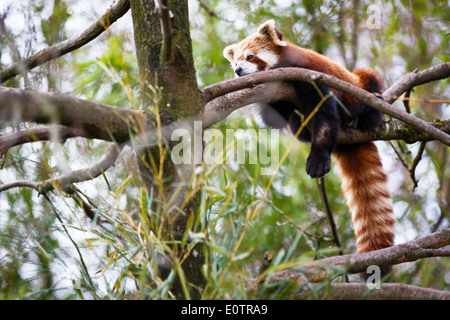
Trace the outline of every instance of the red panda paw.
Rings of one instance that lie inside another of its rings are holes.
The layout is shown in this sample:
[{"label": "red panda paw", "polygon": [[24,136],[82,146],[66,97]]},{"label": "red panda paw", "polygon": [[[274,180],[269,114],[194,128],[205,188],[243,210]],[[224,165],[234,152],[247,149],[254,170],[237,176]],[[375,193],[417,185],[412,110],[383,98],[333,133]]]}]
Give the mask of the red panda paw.
[{"label": "red panda paw", "polygon": [[316,151],[318,152],[311,152],[306,161],[306,171],[308,175],[312,178],[319,178],[323,176],[330,171],[331,162],[330,155],[326,152],[322,152]]}]

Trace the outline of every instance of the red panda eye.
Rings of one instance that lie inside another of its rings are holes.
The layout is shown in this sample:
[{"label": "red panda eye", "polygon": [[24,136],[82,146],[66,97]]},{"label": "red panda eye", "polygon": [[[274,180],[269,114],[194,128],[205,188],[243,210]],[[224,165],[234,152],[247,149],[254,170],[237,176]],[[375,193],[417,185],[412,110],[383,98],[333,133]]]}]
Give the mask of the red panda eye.
[{"label": "red panda eye", "polygon": [[251,59],[255,56],[251,55],[248,55],[246,59],[248,61],[253,60]]}]

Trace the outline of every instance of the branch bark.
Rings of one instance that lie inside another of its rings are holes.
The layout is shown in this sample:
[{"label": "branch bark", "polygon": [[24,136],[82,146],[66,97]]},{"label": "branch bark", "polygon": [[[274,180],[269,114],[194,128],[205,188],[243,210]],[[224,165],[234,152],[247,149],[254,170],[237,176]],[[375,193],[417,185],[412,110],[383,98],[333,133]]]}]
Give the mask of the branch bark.
[{"label": "branch bark", "polygon": [[0,118],[4,121],[27,121],[39,123],[57,123],[82,132],[82,136],[110,141],[114,140],[119,143],[129,140],[130,136],[130,131],[137,131],[145,124],[144,118],[132,110],[110,106],[65,95],[44,93],[37,93],[32,91],[19,89],[0,87]]},{"label": "branch bark", "polygon": [[[311,70],[300,68],[280,68],[278,69],[261,72],[245,76],[240,78],[224,81],[207,87],[202,90],[202,96],[207,105],[212,103],[212,108],[219,109],[221,104],[213,102],[215,98],[235,92],[238,92],[242,89],[254,87],[259,84],[278,81],[296,81],[315,82],[341,91],[357,98],[368,105],[378,110],[402,121],[426,133],[450,147],[450,135],[447,134],[429,125],[424,121],[398,109],[390,105],[386,102],[378,98],[374,95],[358,87],[329,75]],[[450,77],[450,68],[448,68],[449,62],[438,68],[441,72],[446,72]],[[420,81],[426,81],[421,76]],[[239,104],[245,104],[244,100]],[[292,97],[293,93],[287,95]],[[433,72],[432,76],[437,76]],[[442,73],[438,75],[442,78]],[[429,73],[425,73],[429,76],[430,77]],[[243,97],[245,99],[251,99]]]},{"label": "branch bark", "polygon": [[[212,86],[208,87],[202,91],[205,104],[204,110],[201,118],[204,128],[207,128],[226,118],[230,114],[234,111],[244,106],[255,103],[269,103],[281,100],[298,103],[298,99],[295,93],[292,83],[286,82],[271,82],[267,83],[253,84],[250,79],[238,78],[239,79],[250,80],[247,87],[243,87],[234,91],[235,89],[218,87],[216,92]],[[229,83],[235,80],[227,80],[218,84]],[[212,88],[211,92],[208,88]]]},{"label": "branch bark", "polygon": [[96,38],[112,24],[125,14],[130,8],[129,0],[120,0],[108,9],[105,14],[82,33],[75,37],[66,40],[53,46],[48,47],[40,51],[29,57],[15,63],[0,71],[0,83],[1,83],[21,73],[23,73],[29,70],[77,49],[81,47]]},{"label": "branch bark", "polygon": [[[340,130],[338,138],[338,143],[343,144],[349,144],[380,140],[403,140],[407,143],[414,143],[420,141],[431,141],[435,139],[428,134],[398,120],[383,121],[383,124],[372,131],[366,132],[350,128]],[[450,120],[442,121],[435,120],[437,121],[426,123],[431,126],[432,126],[445,133],[450,135]]]},{"label": "branch bark", "polygon": [[[57,129],[61,141],[73,137],[80,137],[100,139],[110,141],[114,138],[117,142],[121,143],[129,139],[129,130],[143,127],[146,119],[138,113],[131,110],[97,103],[68,96],[40,93],[17,89],[0,87],[0,117],[4,120],[21,120],[47,124],[53,122],[57,122],[58,115],[62,114],[63,118],[58,122],[64,124],[53,127],[34,128],[21,131],[0,137],[0,155],[4,155],[9,148],[28,142],[47,140],[51,139],[50,134],[52,130]],[[215,99],[206,104],[202,117],[195,117],[190,121],[180,120],[163,127],[161,131],[165,139],[169,140],[174,129],[183,127],[194,120],[202,120],[202,124],[205,129],[224,119],[233,111],[251,103],[276,101],[282,99],[295,102],[297,98],[290,82],[271,82],[229,93]],[[346,129],[340,130],[338,142],[344,144],[357,143],[376,140],[403,140],[409,143],[435,140],[432,136],[402,122],[397,120],[392,120],[369,132],[364,132],[354,129]],[[149,145],[157,142],[157,132],[148,128],[139,143],[143,145]],[[436,121],[428,124],[450,135],[450,120],[445,121]],[[21,114],[26,114],[26,118],[21,118]]]},{"label": "branch bark", "polygon": [[281,281],[286,279],[300,283],[304,281],[302,274],[308,278],[310,282],[319,282],[331,275],[334,269],[339,268],[343,268],[350,274],[365,272],[369,266],[374,265],[381,267],[394,265],[406,262],[411,262],[422,258],[435,257],[450,256],[450,248],[442,248],[450,244],[450,228],[446,228],[418,239],[387,248],[365,253],[336,256],[319,260],[287,270],[275,272],[271,277],[271,282]]},{"label": "branch bark", "polygon": [[320,289],[315,290],[317,286],[315,285],[311,285],[312,289],[306,287],[290,298],[297,299],[311,299],[324,298],[334,300],[404,300],[450,300],[450,292],[421,287],[399,283],[382,283],[380,289],[369,290],[365,284],[357,283],[333,283],[328,287],[326,286]]},{"label": "branch bark", "polygon": [[[203,106],[195,74],[189,23],[188,0],[162,0],[150,1],[130,0],[138,65],[140,76],[142,109],[154,127],[146,126],[146,136],[153,135],[152,139],[159,135],[152,128],[163,127],[163,131],[167,132],[178,122],[186,123],[202,111]],[[194,163],[176,165],[167,154],[166,144],[158,143],[157,147],[145,144],[136,149],[142,179],[149,193],[165,207],[161,241],[170,241],[173,245],[173,252],[185,252],[185,245],[195,245],[196,254],[189,253],[182,257],[171,254],[171,261],[183,261],[170,290],[176,297],[187,299],[200,297],[201,293],[198,289],[204,287],[204,279],[202,268],[208,248],[200,243],[194,244],[189,240],[185,242],[183,236],[188,230],[191,219],[197,219],[200,202],[200,193],[189,190],[191,185],[190,181],[195,169]],[[160,264],[161,277],[166,278],[171,271]],[[170,136],[166,139],[170,142]]]}]

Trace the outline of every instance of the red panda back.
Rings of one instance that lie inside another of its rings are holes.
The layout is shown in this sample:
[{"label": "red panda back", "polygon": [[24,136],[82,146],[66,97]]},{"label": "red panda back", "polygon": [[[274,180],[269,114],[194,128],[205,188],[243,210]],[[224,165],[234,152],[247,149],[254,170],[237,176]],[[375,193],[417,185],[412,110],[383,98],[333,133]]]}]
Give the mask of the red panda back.
[{"label": "red panda back", "polygon": [[382,83],[380,78],[376,71],[372,69],[364,69],[360,68],[353,71],[353,74],[357,76],[359,78],[359,82],[358,86],[362,88],[371,93],[381,93],[382,87],[381,88],[381,83]]}]

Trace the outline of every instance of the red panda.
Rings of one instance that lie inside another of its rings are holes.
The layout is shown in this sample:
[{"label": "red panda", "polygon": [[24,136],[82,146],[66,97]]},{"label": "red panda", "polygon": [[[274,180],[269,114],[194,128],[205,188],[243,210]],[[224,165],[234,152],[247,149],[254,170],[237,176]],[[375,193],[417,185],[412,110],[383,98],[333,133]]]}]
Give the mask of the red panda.
[{"label": "red panda", "polygon": [[[300,134],[299,140],[311,143],[311,149],[305,165],[306,171],[312,178],[321,177],[330,171],[331,153],[335,157],[345,196],[350,209],[357,242],[357,252],[362,253],[392,246],[394,242],[394,226],[395,222],[391,197],[387,187],[387,176],[383,169],[376,145],[372,142],[349,145],[338,145],[337,140],[339,129],[346,126],[364,130],[373,129],[382,122],[382,114],[349,95],[333,89],[296,80],[294,87],[301,103],[297,105],[284,101],[279,101],[263,108],[261,112],[261,116],[266,125],[280,127],[287,125],[294,134],[300,128],[302,117],[308,116],[323,97],[331,90],[347,109],[348,113],[338,106],[335,99],[328,98]],[[324,56],[314,51],[299,47],[285,40],[282,33],[276,29],[274,19],[261,24],[256,32],[238,43],[224,48],[224,55],[231,63],[235,73],[238,77],[261,71],[284,67],[301,67],[325,73],[333,76],[374,93],[381,93],[381,81],[376,72],[370,69],[358,69],[351,72]],[[283,121],[273,121],[273,109]],[[385,268],[383,272],[388,272],[390,268]]]}]

